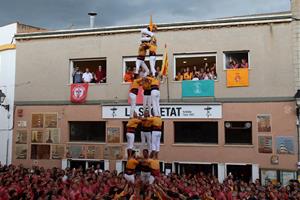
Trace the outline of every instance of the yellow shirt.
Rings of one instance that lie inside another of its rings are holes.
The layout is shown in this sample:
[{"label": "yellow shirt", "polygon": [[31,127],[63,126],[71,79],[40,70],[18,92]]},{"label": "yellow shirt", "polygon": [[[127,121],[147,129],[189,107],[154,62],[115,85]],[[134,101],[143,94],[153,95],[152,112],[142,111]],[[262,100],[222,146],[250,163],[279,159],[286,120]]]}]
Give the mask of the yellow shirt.
[{"label": "yellow shirt", "polygon": [[142,131],[151,131],[152,124],[152,120],[150,120],[147,118],[145,119],[143,119],[142,122]]},{"label": "yellow shirt", "polygon": [[191,72],[185,72],[183,76],[183,79],[186,80],[191,80],[192,79],[193,73]]},{"label": "yellow shirt", "polygon": [[152,127],[156,127],[161,128],[162,124],[162,121],[161,117],[153,116],[155,117],[150,117],[149,119],[152,123]]},{"label": "yellow shirt", "polygon": [[177,75],[175,78],[176,81],[182,81],[183,79],[183,75]]},{"label": "yellow shirt", "polygon": [[142,85],[143,89],[146,90],[150,90],[151,88],[151,82],[152,82],[150,78],[148,77],[144,79],[143,78]]},{"label": "yellow shirt", "polygon": [[130,118],[126,126],[128,128],[137,128],[138,124],[142,122],[140,119],[135,118],[131,118],[131,120]]},{"label": "yellow shirt", "polygon": [[151,171],[150,164],[149,160],[151,159],[148,158],[146,159],[145,159],[140,163],[141,169],[141,171],[146,172],[150,172]]},{"label": "yellow shirt", "polygon": [[160,170],[159,160],[155,159],[148,159],[149,165],[152,170]]},{"label": "yellow shirt", "polygon": [[158,79],[150,77],[148,77],[151,81],[151,87],[155,86],[159,86],[160,82]]},{"label": "yellow shirt", "polygon": [[126,164],[126,169],[134,170],[139,163],[136,159],[132,158],[128,160]]},{"label": "yellow shirt", "polygon": [[138,89],[140,85],[141,79],[136,79],[132,82],[131,87],[131,89],[136,88],[134,89]]},{"label": "yellow shirt", "polygon": [[140,85],[140,81],[142,80],[138,79],[135,79],[131,84],[130,92],[137,95],[138,93],[138,89]]},{"label": "yellow shirt", "polygon": [[160,169],[159,160],[155,159],[149,159],[149,164],[151,171],[151,175],[154,176],[159,176],[160,172]]}]

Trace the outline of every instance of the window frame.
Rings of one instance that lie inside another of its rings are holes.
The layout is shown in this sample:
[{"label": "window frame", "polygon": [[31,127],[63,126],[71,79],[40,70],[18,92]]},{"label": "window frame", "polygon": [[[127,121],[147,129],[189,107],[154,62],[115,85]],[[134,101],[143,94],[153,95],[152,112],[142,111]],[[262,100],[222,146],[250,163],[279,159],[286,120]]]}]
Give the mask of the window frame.
[{"label": "window frame", "polygon": [[248,68],[249,70],[252,69],[251,64],[251,54],[250,52],[252,51],[248,50],[233,50],[231,51],[223,51],[223,71],[227,71],[228,69],[226,67],[226,54],[242,53],[248,53]]},{"label": "window frame", "polygon": [[[95,58],[70,58],[69,61],[69,84],[74,84],[73,81],[73,77],[72,75],[74,71],[74,60],[75,62],[78,61],[105,61],[106,63],[106,82],[104,83],[99,84],[99,85],[103,84],[107,84],[108,83],[107,79],[108,75],[107,70],[108,69],[107,64],[107,57],[97,57]],[[87,84],[91,84],[93,85],[97,83],[89,83]]]},{"label": "window frame", "polygon": [[[217,53],[216,51],[214,52],[206,52],[190,53],[174,53],[173,56],[173,71],[172,82],[183,82],[181,81],[175,81],[176,73],[176,58],[189,58],[206,57],[213,56],[215,57],[216,71],[217,74],[218,70],[217,71],[218,65]],[[218,81],[218,74],[216,80],[213,81]]]}]

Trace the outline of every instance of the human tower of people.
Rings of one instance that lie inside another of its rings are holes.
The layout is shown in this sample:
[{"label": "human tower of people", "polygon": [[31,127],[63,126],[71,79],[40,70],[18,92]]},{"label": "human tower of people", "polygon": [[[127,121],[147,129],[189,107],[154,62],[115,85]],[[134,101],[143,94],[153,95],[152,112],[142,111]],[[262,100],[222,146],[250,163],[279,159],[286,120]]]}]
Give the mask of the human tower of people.
[{"label": "human tower of people", "polygon": [[[160,170],[159,165],[158,155],[160,148],[160,142],[162,126],[162,122],[160,112],[160,105],[159,103],[160,99],[159,82],[158,77],[160,73],[155,70],[156,57],[157,41],[154,33],[157,31],[157,25],[150,23],[148,27],[141,30],[141,42],[138,51],[138,56],[136,62],[136,69],[133,82],[129,91],[130,105],[130,118],[126,126],[127,130],[126,134],[127,140],[127,151],[128,159],[124,175],[125,179],[130,183],[135,184],[135,169],[139,164],[141,167],[141,177],[144,184],[153,184],[155,177],[159,175]],[[135,136],[138,126],[141,126],[141,138],[142,142],[141,146],[143,154],[143,157],[136,157],[134,149]],[[136,100],[140,86],[142,86],[144,92],[143,95],[143,100],[144,116],[142,117],[138,116],[136,112]],[[150,63],[150,71],[145,62],[145,57],[149,51]],[[141,66],[143,70],[139,74]]]}]

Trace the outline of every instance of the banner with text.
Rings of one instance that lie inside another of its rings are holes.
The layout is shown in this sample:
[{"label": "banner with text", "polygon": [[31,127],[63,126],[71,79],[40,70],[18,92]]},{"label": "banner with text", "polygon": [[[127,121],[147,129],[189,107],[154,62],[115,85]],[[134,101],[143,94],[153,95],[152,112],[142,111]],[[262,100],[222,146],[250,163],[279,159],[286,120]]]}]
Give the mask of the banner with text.
[{"label": "banner with text", "polygon": [[[161,105],[161,114],[162,118],[178,119],[185,118],[199,118],[203,119],[212,118],[218,119],[222,118],[222,106],[220,105]],[[130,114],[130,106],[102,106],[102,118],[113,118],[117,119],[122,118],[129,118]],[[141,106],[137,106],[137,113],[139,116],[143,116],[143,107]]]},{"label": "banner with text", "polygon": [[182,81],[182,97],[213,97],[214,95],[214,80],[197,80],[195,81],[192,80],[188,81]]}]

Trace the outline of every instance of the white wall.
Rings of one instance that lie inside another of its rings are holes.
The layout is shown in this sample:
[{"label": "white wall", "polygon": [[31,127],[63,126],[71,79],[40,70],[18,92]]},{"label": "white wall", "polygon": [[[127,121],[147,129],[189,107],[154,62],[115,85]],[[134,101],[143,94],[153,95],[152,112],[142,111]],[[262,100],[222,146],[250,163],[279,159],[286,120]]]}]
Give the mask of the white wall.
[{"label": "white wall", "polygon": [[[15,82],[15,70],[16,52],[16,49],[6,50],[0,51],[0,90],[5,93],[6,97],[4,104],[10,104],[10,111],[8,112],[4,107],[0,107],[0,162],[3,164],[10,164],[12,157],[12,139],[13,115],[14,100]],[[10,44],[17,30],[17,24],[15,23],[6,26],[0,27],[0,45],[6,44]]]},{"label": "white wall", "polygon": [[10,24],[5,26],[0,27],[0,45],[6,44],[10,44],[12,41],[14,35],[16,34],[17,30],[17,23],[12,23],[14,24]]}]

